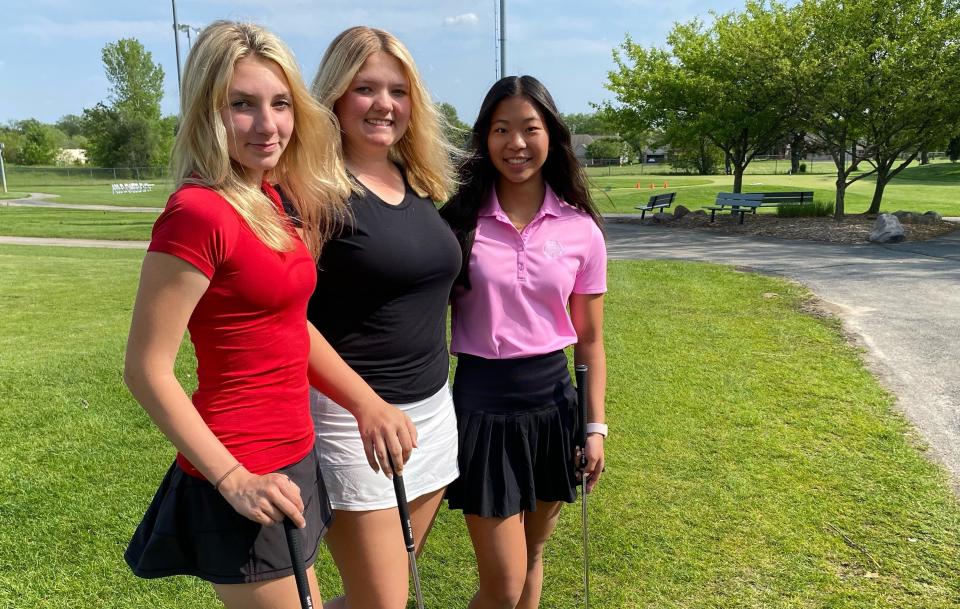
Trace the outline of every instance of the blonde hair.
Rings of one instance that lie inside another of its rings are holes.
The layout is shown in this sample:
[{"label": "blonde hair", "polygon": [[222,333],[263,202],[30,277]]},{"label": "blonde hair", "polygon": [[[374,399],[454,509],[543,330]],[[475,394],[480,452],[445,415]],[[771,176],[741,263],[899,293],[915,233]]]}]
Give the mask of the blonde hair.
[{"label": "blonde hair", "polygon": [[293,203],[302,225],[304,242],[316,258],[321,247],[342,220],[350,185],[335,161],[339,147],[339,136],[332,113],[313,99],[307,90],[292,53],[274,34],[257,25],[220,20],[207,26],[196,40],[186,63],[181,89],[181,120],[173,151],[173,174],[180,185],[191,183],[206,186],[221,193],[264,244],[276,251],[289,251],[293,245],[289,222],[258,186],[245,183],[242,170],[229,156],[226,127],[219,112],[227,105],[228,90],[237,61],[247,57],[256,57],[276,64],[287,79],[294,116],[294,131],[275,168],[268,173],[269,180],[280,185]]},{"label": "blonde hair", "polygon": [[[383,52],[397,59],[403,67],[410,85],[411,115],[407,128],[400,140],[392,146],[390,153],[392,159],[404,167],[408,183],[418,195],[440,202],[448,200],[456,186],[454,163],[458,150],[450,144],[444,134],[445,120],[433,102],[422,81],[413,59],[406,47],[393,35],[383,30],[364,26],[356,26],[343,31],[331,42],[322,59],[312,86],[313,95],[319,102],[332,111],[335,103],[346,91],[366,60],[376,52]],[[343,150],[340,144],[338,154],[342,168]]]}]

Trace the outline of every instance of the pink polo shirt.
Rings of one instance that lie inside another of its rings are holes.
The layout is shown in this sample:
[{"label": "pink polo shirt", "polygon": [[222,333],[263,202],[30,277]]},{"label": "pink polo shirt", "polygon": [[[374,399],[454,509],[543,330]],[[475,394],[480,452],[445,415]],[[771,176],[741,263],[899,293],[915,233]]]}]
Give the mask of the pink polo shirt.
[{"label": "pink polo shirt", "polygon": [[489,359],[507,359],[539,355],[562,349],[578,341],[567,307],[571,293],[598,294],[606,292],[606,251],[602,233],[590,216],[565,203],[547,186],[544,202],[534,219],[520,232],[516,229],[500,206],[495,189],[491,189],[490,201],[480,212],[469,266],[470,290],[458,286],[453,292],[451,352],[470,354]]}]

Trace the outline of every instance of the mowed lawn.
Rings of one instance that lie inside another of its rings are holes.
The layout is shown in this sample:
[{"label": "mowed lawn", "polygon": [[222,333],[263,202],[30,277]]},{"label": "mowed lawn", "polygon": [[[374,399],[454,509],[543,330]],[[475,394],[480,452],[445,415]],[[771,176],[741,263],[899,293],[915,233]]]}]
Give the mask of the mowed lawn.
[{"label": "mowed lawn", "polygon": [[[671,176],[643,174],[607,175],[602,167],[589,170],[593,198],[604,213],[635,213],[634,206],[647,201],[650,195],[673,191],[677,193],[674,205],[683,205],[693,210],[712,204],[718,192],[732,192],[733,176]],[[887,185],[880,211],[889,212],[900,210],[922,212],[933,210],[944,216],[960,216],[960,163],[939,162],[924,166],[914,165],[906,169]],[[743,192],[813,190],[816,201],[831,202],[835,200],[835,175],[826,174],[798,175],[761,175],[749,174],[744,176]],[[848,214],[864,213],[869,207],[876,181],[868,177],[856,182],[848,188],[845,197],[845,209]],[[770,209],[763,213],[775,213]]]},{"label": "mowed lawn", "polygon": [[[809,294],[794,284],[710,265],[660,261],[612,263],[606,319],[610,368],[608,469],[591,500],[592,606],[614,608],[956,608],[960,602],[960,505],[948,489],[943,472],[925,460],[916,438],[839,332],[837,322],[803,313]],[[142,251],[0,246],[0,523],[0,608],[196,608],[217,606],[209,587],[187,577],[142,582],[129,574],[121,558],[126,542],[175,453],[121,384],[123,352]],[[476,582],[469,540],[460,516],[443,508],[420,563],[427,607],[465,607]],[[544,609],[581,607],[579,507],[569,506],[547,551]],[[334,567],[325,553],[318,565],[324,596],[340,591]],[[195,385],[193,357],[185,346],[176,372],[188,388]]]}]

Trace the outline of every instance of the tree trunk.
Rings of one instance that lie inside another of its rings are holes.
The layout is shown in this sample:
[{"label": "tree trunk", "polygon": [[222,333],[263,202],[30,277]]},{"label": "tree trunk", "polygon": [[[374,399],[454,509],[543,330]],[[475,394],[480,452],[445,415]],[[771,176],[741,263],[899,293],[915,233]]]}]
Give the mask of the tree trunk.
[{"label": "tree trunk", "polygon": [[925,165],[929,164],[929,155],[928,151],[924,149],[924,150],[921,151],[920,156],[920,163],[921,165]]},{"label": "tree trunk", "polygon": [[844,200],[846,184],[846,153],[845,149],[841,149],[838,154],[833,155],[837,172],[835,205],[834,220],[838,222],[842,221],[844,217]]},{"label": "tree trunk", "polygon": [[731,157],[729,153],[725,151],[724,156],[725,175],[729,175],[732,173],[731,166],[732,165],[731,161]]},{"label": "tree trunk", "polygon": [[875,189],[871,203],[866,213],[869,214],[878,214],[880,211],[880,207],[885,187],[890,180],[889,173],[890,166],[885,163],[880,163],[877,168]]},{"label": "tree trunk", "polygon": [[734,168],[734,176],[733,193],[741,193],[742,191],[743,173],[744,175],[745,166],[740,164],[736,164]]},{"label": "tree trunk", "polygon": [[791,176],[800,173],[800,163],[805,154],[804,146],[806,133],[804,132],[794,132],[791,144]]}]

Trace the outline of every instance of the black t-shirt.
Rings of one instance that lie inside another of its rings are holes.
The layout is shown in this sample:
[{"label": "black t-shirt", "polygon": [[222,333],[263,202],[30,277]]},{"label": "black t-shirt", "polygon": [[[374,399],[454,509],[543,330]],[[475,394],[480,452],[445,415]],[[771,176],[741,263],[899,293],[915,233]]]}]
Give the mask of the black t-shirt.
[{"label": "black t-shirt", "polygon": [[459,244],[431,201],[420,197],[407,186],[404,200],[397,206],[387,204],[369,190],[365,196],[353,195],[349,201],[352,217],[340,235],[325,244],[319,261],[317,286],[308,308],[308,317],[347,363],[387,402],[407,403],[423,399],[436,393],[447,380],[449,363],[446,342],[446,313],[451,287],[460,270],[461,256]]}]

